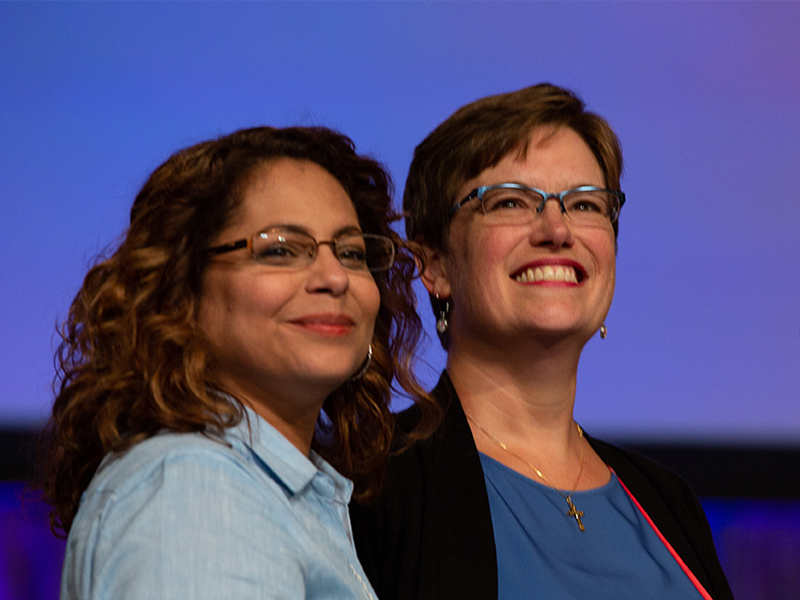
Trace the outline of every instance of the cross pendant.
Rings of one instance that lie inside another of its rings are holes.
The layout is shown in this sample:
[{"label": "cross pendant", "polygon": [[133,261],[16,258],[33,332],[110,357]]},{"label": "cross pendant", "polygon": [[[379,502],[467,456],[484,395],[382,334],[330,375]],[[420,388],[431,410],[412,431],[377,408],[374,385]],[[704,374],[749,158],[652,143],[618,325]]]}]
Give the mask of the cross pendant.
[{"label": "cross pendant", "polygon": [[580,518],[584,516],[584,512],[577,509],[572,501],[570,497],[565,497],[566,500],[569,506],[569,510],[567,511],[566,515],[570,517],[574,517],[576,521],[581,532],[585,532],[585,527],[582,522]]}]

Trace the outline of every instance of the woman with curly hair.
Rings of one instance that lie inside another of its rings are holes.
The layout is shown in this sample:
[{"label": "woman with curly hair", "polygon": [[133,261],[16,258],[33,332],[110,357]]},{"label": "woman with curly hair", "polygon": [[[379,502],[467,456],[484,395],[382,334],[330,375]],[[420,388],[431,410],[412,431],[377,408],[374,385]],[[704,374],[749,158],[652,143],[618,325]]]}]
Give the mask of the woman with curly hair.
[{"label": "woman with curly hair", "polygon": [[351,140],[327,128],[258,128],[238,132],[177,152],[152,174],[132,204],[130,228],[117,251],[90,269],[62,327],[57,395],[47,433],[42,480],[46,499],[53,505],[52,526],[69,534],[60,596],[72,599],[201,598],[374,598],[374,593],[355,556],[346,508],[351,494],[366,499],[378,489],[393,429],[389,403],[393,379],[417,402],[429,419],[418,431],[430,430],[440,414],[409,371],[412,354],[421,330],[410,291],[415,259],[388,225],[397,218],[391,208],[391,182],[379,163],[356,154]]}]

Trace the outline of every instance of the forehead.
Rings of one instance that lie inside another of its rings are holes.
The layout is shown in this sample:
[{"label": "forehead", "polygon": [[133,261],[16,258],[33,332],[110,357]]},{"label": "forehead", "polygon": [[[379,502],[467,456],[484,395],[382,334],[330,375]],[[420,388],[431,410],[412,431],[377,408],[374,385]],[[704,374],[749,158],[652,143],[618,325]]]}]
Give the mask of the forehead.
[{"label": "forehead", "polygon": [[604,185],[604,179],[600,165],[586,142],[572,128],[547,126],[534,129],[524,146],[520,146],[505,156],[496,164],[484,170],[476,177],[466,182],[459,191],[466,194],[476,187],[505,182],[515,182],[541,188],[550,192],[556,192],[582,185]]},{"label": "forehead", "polygon": [[336,178],[321,166],[311,161],[282,158],[261,165],[253,172],[243,190],[241,202],[232,227],[243,230],[249,235],[264,227],[284,225],[300,226],[314,233],[326,234],[328,230],[358,225],[358,217],[353,203],[345,190]]}]

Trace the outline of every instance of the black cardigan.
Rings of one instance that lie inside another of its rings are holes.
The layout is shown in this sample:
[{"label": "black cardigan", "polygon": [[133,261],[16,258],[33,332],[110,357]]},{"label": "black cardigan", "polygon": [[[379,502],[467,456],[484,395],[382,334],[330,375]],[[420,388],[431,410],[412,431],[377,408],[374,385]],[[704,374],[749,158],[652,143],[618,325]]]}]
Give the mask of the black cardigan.
[{"label": "black cardigan", "polygon": [[[497,561],[489,502],[479,455],[466,418],[446,371],[432,394],[445,408],[444,421],[433,436],[390,460],[385,487],[379,499],[369,506],[352,503],[350,511],[358,556],[380,600],[427,600],[458,599],[495,600],[497,596]],[[709,526],[698,500],[687,484],[674,473],[640,456],[586,436],[593,449],[614,470],[698,580],[715,600],[732,600],[733,596],[718,560]],[[399,416],[398,426],[401,431],[410,427],[419,415],[413,407]]]}]

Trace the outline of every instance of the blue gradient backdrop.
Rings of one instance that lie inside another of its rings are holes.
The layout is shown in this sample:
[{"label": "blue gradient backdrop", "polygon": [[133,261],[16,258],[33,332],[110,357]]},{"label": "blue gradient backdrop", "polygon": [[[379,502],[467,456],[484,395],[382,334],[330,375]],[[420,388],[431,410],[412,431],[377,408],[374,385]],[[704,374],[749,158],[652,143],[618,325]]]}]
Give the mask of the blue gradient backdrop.
[{"label": "blue gradient backdrop", "polygon": [[[789,443],[800,439],[800,279],[800,201],[797,184],[800,152],[800,4],[776,2],[668,3],[605,2],[221,3],[50,3],[6,2],[0,3],[0,287],[1,425],[33,426],[47,416],[55,322],[63,317],[93,256],[114,242],[124,229],[131,199],[150,172],[178,148],[243,127],[257,125],[323,124],[340,129],[389,167],[401,189],[414,146],[458,106],[483,96],[547,80],[579,91],[590,108],[607,117],[620,134],[627,162],[623,184],[630,200],[622,212],[616,300],[608,320],[609,340],[589,342],[580,369],[577,417],[595,435],[630,438]],[[420,373],[431,383],[444,362],[437,343],[430,343]]]}]

